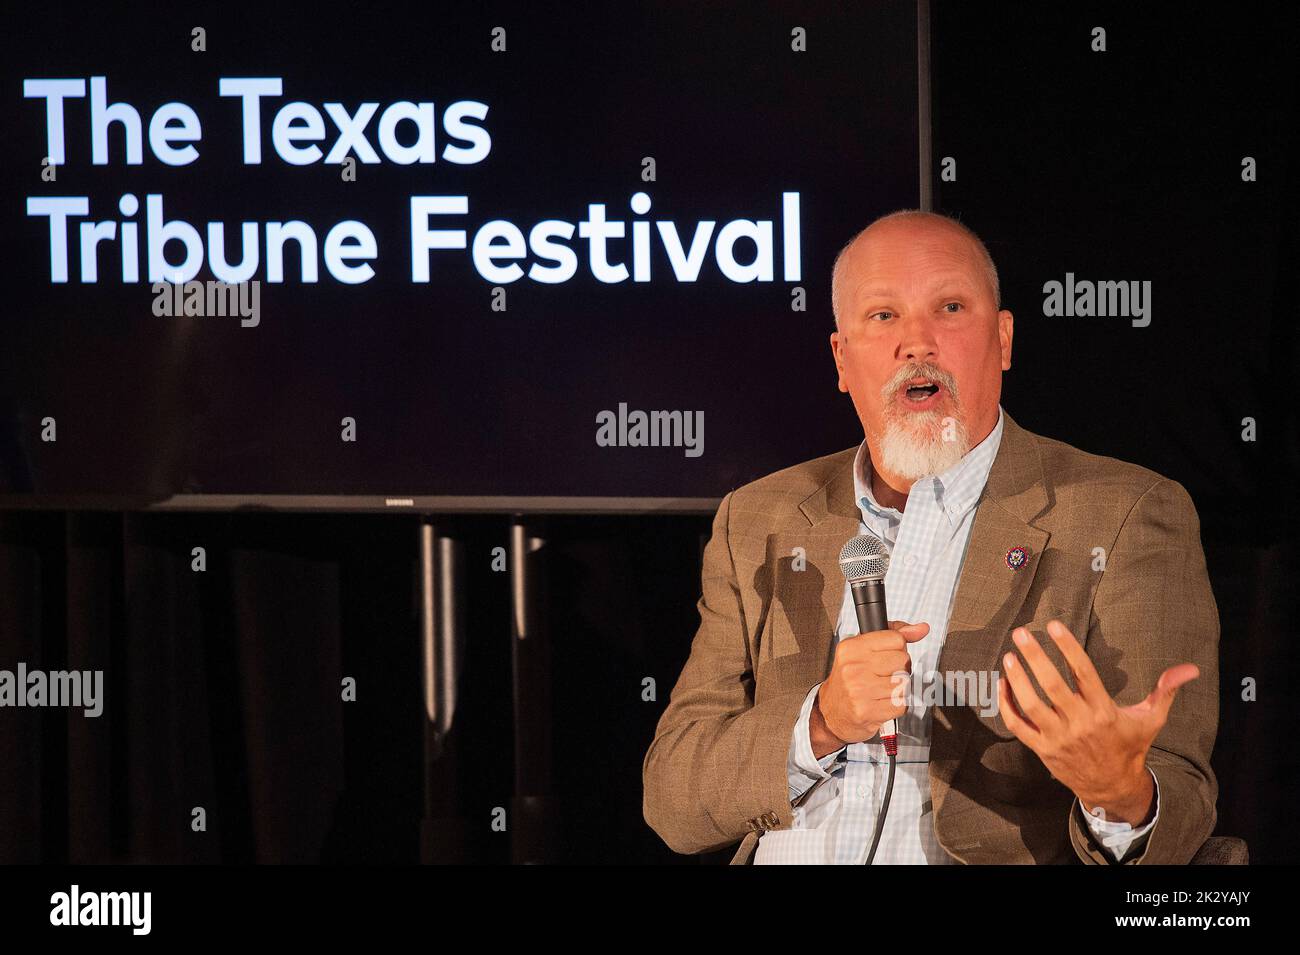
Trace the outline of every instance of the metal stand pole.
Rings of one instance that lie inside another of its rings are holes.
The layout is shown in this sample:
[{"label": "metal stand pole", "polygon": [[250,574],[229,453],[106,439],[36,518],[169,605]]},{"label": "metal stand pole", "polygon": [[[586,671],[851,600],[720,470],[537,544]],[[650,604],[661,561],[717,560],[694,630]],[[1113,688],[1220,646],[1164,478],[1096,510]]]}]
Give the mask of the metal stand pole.
[{"label": "metal stand pole", "polygon": [[419,524],[420,636],[422,651],[422,683],[424,707],[424,734],[423,813],[421,824],[421,861],[427,863],[464,862],[467,840],[466,821],[458,811],[455,784],[458,746],[452,733],[456,708],[460,657],[464,639],[463,610],[463,557],[461,543],[447,537],[439,537],[431,518],[424,517]]},{"label": "metal stand pole", "polygon": [[515,743],[515,792],[511,808],[512,859],[517,865],[552,861],[556,820],[550,799],[552,754],[551,739],[551,701],[549,635],[546,631],[545,591],[541,585],[544,539],[533,535],[523,517],[517,514],[511,523],[509,554],[512,601],[512,647]]}]

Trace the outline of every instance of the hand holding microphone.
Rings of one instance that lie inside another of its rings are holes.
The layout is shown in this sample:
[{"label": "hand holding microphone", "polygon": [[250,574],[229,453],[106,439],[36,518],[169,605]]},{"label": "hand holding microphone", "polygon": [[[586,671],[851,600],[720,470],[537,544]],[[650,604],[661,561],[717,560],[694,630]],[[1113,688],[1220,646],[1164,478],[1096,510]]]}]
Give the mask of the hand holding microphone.
[{"label": "hand holding microphone", "polygon": [[[905,644],[922,639],[930,628],[924,623],[887,622],[884,580],[890,563],[890,551],[883,541],[869,533],[852,537],[841,550],[839,564],[849,586],[860,634],[838,643],[831,675],[819,691],[812,723],[846,743],[865,741],[879,732],[887,755],[892,758],[897,752],[896,718],[906,712],[906,687],[899,703],[895,673],[912,672]],[[840,746],[832,746],[819,755],[834,751]],[[834,678],[834,684],[828,692],[828,684]]]},{"label": "hand holding microphone", "polygon": [[894,702],[900,697],[905,701],[907,692],[896,693],[897,673],[911,673],[911,662],[906,646],[924,638],[929,631],[928,624],[890,621],[887,629],[863,633],[838,642],[830,674],[820,687],[810,720],[810,737],[815,755],[819,758],[847,744],[869,740],[887,723],[904,714],[908,706]]}]

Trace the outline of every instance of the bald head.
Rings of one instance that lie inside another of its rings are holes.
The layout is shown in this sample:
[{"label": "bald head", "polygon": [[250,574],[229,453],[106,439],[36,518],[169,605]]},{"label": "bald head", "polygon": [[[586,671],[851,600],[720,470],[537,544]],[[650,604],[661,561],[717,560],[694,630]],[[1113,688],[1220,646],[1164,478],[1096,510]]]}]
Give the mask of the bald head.
[{"label": "bald head", "polygon": [[982,240],[969,228],[955,219],[936,213],[908,209],[893,212],[876,219],[852,238],[841,250],[834,263],[832,278],[832,309],[838,329],[846,305],[853,266],[873,237],[901,229],[918,229],[946,231],[964,240],[970,247],[972,255],[991,292],[995,308],[1000,306],[1000,285],[996,267]]}]

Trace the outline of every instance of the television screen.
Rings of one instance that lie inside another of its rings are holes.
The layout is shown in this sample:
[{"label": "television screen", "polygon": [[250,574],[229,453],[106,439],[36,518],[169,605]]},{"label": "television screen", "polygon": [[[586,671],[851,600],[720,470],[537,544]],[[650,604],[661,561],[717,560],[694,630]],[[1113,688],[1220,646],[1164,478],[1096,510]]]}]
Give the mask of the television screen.
[{"label": "television screen", "polygon": [[604,498],[631,509],[712,500],[758,475],[857,443],[861,434],[847,397],[838,393],[829,347],[831,266],[837,250],[873,216],[920,202],[920,127],[916,4],[885,2],[796,9],[780,3],[628,5],[408,4],[363,21],[340,12],[305,17],[262,6],[201,15],[159,8],[24,8],[0,36],[4,126],[4,347],[0,354],[0,487],[6,507],[58,501],[141,503],[293,497],[323,507],[345,501],[518,506],[526,498]]}]

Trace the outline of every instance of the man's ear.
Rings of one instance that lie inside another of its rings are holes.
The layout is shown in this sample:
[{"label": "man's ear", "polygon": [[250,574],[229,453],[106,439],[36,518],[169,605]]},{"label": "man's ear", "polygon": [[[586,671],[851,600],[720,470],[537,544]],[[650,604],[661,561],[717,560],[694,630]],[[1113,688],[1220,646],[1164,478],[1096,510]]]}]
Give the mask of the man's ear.
[{"label": "man's ear", "polygon": [[839,391],[843,393],[848,393],[848,389],[845,381],[843,365],[841,354],[841,349],[843,342],[840,331],[832,332],[829,339],[838,376],[837,385]]},{"label": "man's ear", "polygon": [[1012,347],[1014,328],[1014,318],[1011,311],[1004,309],[998,312],[999,337],[1001,348],[1002,370],[1009,370],[1011,366]]}]

